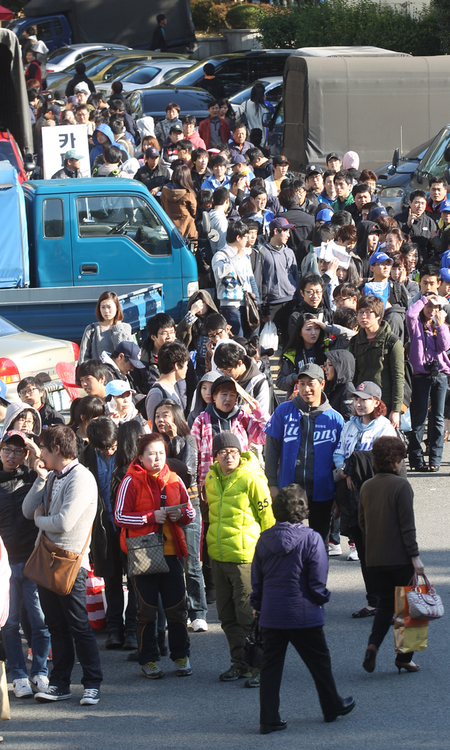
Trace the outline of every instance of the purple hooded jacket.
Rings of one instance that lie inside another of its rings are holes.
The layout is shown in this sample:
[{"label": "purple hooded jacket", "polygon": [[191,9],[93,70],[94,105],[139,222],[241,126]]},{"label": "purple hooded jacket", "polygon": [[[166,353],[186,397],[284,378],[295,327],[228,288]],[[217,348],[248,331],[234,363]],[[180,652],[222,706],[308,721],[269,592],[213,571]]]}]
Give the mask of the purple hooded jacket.
[{"label": "purple hooded jacket", "polygon": [[320,626],[324,625],[324,616],[323,605],[331,598],[326,586],[328,571],[328,558],[322,538],[318,533],[301,523],[277,522],[274,526],[262,533],[257,543],[251,571],[252,592],[250,598],[250,602],[253,608],[260,612],[260,626],[269,628],[282,629],[300,629]]}]

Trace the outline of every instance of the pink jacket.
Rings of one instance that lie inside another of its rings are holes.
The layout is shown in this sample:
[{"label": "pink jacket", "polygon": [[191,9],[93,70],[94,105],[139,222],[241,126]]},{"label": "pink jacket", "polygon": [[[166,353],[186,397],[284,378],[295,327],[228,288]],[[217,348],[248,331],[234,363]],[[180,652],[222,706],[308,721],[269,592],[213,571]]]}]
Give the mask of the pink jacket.
[{"label": "pink jacket", "polygon": [[200,148],[206,149],[206,146],[204,141],[199,134],[198,131],[194,131],[191,136],[187,138],[193,145],[195,149]]},{"label": "pink jacket", "polygon": [[[265,444],[265,437],[264,428],[269,419],[269,415],[260,408],[257,408],[251,415],[241,409],[232,421],[232,431],[238,438],[241,444],[242,451],[247,451],[250,444]],[[210,415],[204,410],[194,421],[191,429],[191,433],[195,438],[197,443],[199,456],[198,467],[198,485],[203,487],[206,476],[213,462],[212,446],[213,440],[213,433]]]}]

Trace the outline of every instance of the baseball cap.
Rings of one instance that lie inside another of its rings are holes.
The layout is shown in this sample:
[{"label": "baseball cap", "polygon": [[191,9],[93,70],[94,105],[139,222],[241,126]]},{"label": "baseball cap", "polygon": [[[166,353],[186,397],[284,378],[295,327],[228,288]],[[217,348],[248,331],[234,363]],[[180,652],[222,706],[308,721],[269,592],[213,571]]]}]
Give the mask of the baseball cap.
[{"label": "baseball cap", "polygon": [[319,365],[312,363],[308,363],[299,370],[298,377],[305,376],[318,380],[319,382],[323,382],[325,379],[324,371]]},{"label": "baseball cap", "polygon": [[272,164],[273,162],[273,166],[278,166],[285,165],[289,166],[289,160],[283,155],[276,155],[273,159]]},{"label": "baseball cap", "polygon": [[126,341],[121,341],[117,346],[112,354],[124,354],[125,357],[127,357],[131,364],[138,369],[145,369],[145,365],[141,362],[141,358],[140,349],[138,345],[132,342]]},{"label": "baseball cap", "polygon": [[331,209],[322,209],[317,213],[316,217],[316,221],[322,221],[326,223],[330,222],[333,215],[334,215],[334,211]]},{"label": "baseball cap", "polygon": [[[450,269],[446,268],[441,268],[440,271],[440,276],[443,281],[449,283],[450,281]],[[0,381],[0,385],[1,383],[3,381]]]},{"label": "baseball cap", "polygon": [[64,158],[65,160],[70,159],[81,160],[84,156],[84,155],[80,153],[75,149],[71,149],[66,152],[65,151]]},{"label": "baseball cap", "polygon": [[174,125],[170,127],[169,134],[172,133],[183,133],[182,127],[179,125]]},{"label": "baseball cap", "polygon": [[386,216],[389,214],[388,213],[384,206],[379,206],[377,207],[372,209],[369,213],[367,218],[371,221],[374,221],[381,216]]},{"label": "baseball cap", "polygon": [[439,211],[441,212],[446,211],[450,211],[450,200],[445,200],[441,202]]},{"label": "baseball cap", "polygon": [[160,153],[156,147],[152,146],[148,148],[147,148],[145,152],[145,158],[156,158],[160,156]]},{"label": "baseball cap", "polygon": [[375,264],[390,262],[389,263],[393,264],[393,259],[383,252],[375,252],[371,257],[369,263],[370,267],[371,266]]},{"label": "baseball cap", "polygon": [[282,217],[276,217],[270,222],[269,227],[270,233],[275,229],[281,229],[286,230],[295,228],[296,225],[288,223],[288,220]]},{"label": "baseball cap", "polygon": [[246,160],[244,156],[241,154],[233,154],[230,160],[230,161],[232,165],[241,164],[246,164]]},{"label": "baseball cap", "polygon": [[89,95],[90,94],[90,90],[88,85],[86,82],[80,81],[74,88],[74,93],[83,92]]},{"label": "baseball cap", "polygon": [[136,392],[130,388],[128,381],[120,380],[113,380],[108,383],[105,388],[105,392],[106,396],[120,396],[128,392],[133,394]]},{"label": "baseball cap", "polygon": [[380,399],[382,398],[382,391],[380,387],[374,383],[370,381],[362,381],[355,389],[349,391],[349,394],[353,396],[357,396],[363,399],[375,398]]},{"label": "baseball cap", "polygon": [[25,446],[26,437],[27,437],[25,433],[21,431],[15,430],[11,430],[2,435],[1,442],[6,442],[13,437],[18,437],[22,439]]},{"label": "baseball cap", "polygon": [[54,104],[50,106],[47,111],[49,111],[56,116],[60,116],[61,112],[61,108],[59,105],[55,104]]},{"label": "baseball cap", "polygon": [[330,152],[326,157],[326,162],[327,164],[329,160],[333,159],[337,159],[341,161],[341,159],[339,155],[335,152]]},{"label": "baseball cap", "polygon": [[7,388],[6,383],[2,380],[0,378],[0,401],[2,401],[9,405],[10,401],[6,398]]},{"label": "baseball cap", "polygon": [[322,175],[323,171],[321,167],[315,165],[311,165],[307,167],[305,177],[306,175],[306,178],[314,174],[317,174]]},{"label": "baseball cap", "polygon": [[77,96],[73,95],[71,96],[69,96],[66,101],[71,104],[75,106],[78,104],[78,100]]}]

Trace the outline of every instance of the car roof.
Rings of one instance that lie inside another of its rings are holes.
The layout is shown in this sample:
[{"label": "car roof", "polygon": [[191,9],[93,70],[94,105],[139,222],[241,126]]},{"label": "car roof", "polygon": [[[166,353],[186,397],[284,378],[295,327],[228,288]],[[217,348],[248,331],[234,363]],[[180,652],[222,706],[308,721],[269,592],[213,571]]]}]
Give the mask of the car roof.
[{"label": "car roof", "polygon": [[[208,92],[201,88],[177,86],[171,86],[161,84],[157,86],[137,89],[132,93],[141,97],[142,114],[152,114],[165,113],[165,107],[168,101],[177,101],[177,94],[179,98],[179,103],[182,110],[185,108],[183,102],[190,99],[189,106],[192,111],[192,115],[196,111],[203,113],[208,110],[208,104],[212,102],[213,98]],[[155,101],[155,105],[150,109],[144,109],[144,97],[150,97]],[[198,102],[194,101],[198,98]]]}]

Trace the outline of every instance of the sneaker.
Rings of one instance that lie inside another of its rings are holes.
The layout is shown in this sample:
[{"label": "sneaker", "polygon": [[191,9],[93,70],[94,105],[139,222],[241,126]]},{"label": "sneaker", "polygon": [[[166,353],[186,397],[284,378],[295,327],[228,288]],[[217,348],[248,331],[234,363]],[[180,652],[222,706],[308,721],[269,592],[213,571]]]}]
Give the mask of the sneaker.
[{"label": "sneaker", "polygon": [[355,544],[353,544],[349,543],[349,552],[347,556],[347,561],[359,561],[359,557],[356,548]]},{"label": "sneaker", "polygon": [[335,544],[331,542],[329,542],[328,547],[328,553],[330,557],[333,556],[340,556],[342,553],[341,545],[339,544]]},{"label": "sneaker", "polygon": [[244,687],[249,688],[259,688],[260,686],[260,674],[258,673],[247,679],[246,680],[244,684]]},{"label": "sneaker", "polygon": [[17,679],[13,681],[13,690],[16,698],[25,698],[32,697],[33,693],[28,677]]},{"label": "sneaker", "polygon": [[192,675],[192,670],[188,656],[180,658],[174,660],[177,667],[177,676],[187,676]]},{"label": "sneaker", "polygon": [[49,684],[49,680],[47,676],[38,674],[31,677],[30,681],[33,692],[40,692],[44,693],[48,690]]},{"label": "sneaker", "polygon": [[70,699],[71,697],[70,688],[63,688],[53,685],[49,685],[46,692],[39,692],[35,694],[35,698],[38,702],[57,701]]},{"label": "sneaker", "polygon": [[149,662],[141,667],[141,673],[149,679],[157,679],[161,678],[165,675],[155,662]]},{"label": "sneaker", "polygon": [[28,648],[27,656],[27,660],[30,661],[34,660],[33,659],[32,649],[30,648]]},{"label": "sneaker", "polygon": [[94,705],[98,703],[100,699],[100,688],[85,688],[83,695],[80,701],[80,705]]},{"label": "sneaker", "polygon": [[50,648],[47,658],[48,661],[52,661],[53,657],[52,656],[52,649]]},{"label": "sneaker", "polygon": [[205,619],[197,618],[191,624],[191,628],[192,628],[194,632],[204,632],[208,631],[208,625]]},{"label": "sneaker", "polygon": [[231,665],[229,669],[225,672],[219,675],[219,680],[227,682],[230,681],[235,681],[241,678],[251,678],[252,676],[251,670],[247,669],[243,669],[236,665]]}]

